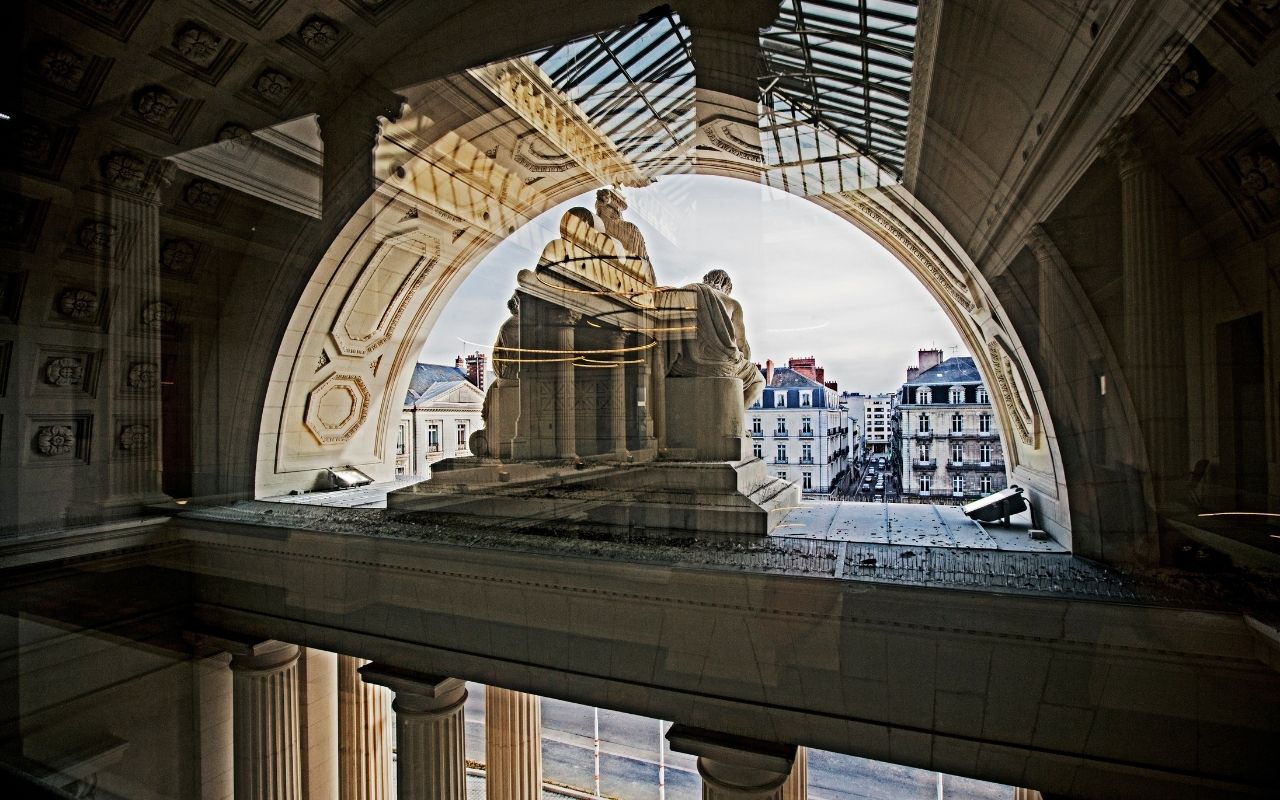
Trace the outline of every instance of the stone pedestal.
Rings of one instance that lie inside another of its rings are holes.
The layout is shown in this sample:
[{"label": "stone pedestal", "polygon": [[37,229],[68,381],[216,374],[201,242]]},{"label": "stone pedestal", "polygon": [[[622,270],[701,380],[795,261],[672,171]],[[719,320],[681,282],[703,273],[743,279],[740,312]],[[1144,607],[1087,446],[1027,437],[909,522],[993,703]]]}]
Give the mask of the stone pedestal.
[{"label": "stone pedestal", "polygon": [[509,459],[512,455],[512,442],[517,432],[517,422],[520,411],[520,381],[516,379],[507,379],[499,378],[490,386],[486,397],[485,432],[489,456],[494,458]]},{"label": "stone pedestal", "polygon": [[365,681],[390,688],[395,694],[392,704],[396,719],[397,793],[401,800],[466,800],[466,784],[464,703],[467,695],[464,682],[455,678],[425,675],[369,663],[358,670]]},{"label": "stone pedestal", "polygon": [[706,800],[782,800],[784,786],[791,774],[796,760],[796,746],[747,738],[675,723],[668,731],[666,737],[672,750],[698,756],[697,767],[703,783],[702,797]]},{"label": "stone pedestal", "polygon": [[707,462],[740,460],[742,456],[743,417],[742,380],[731,377],[688,377],[666,379],[666,428],[668,455],[673,459]]},{"label": "stone pedestal", "polygon": [[339,794],[340,800],[389,800],[391,796],[390,694],[386,688],[363,681],[358,670],[365,661],[350,656],[338,655],[338,680]]},{"label": "stone pedestal", "polygon": [[807,749],[803,747],[797,747],[791,772],[782,786],[782,800],[807,800]]},{"label": "stone pedestal", "polygon": [[542,780],[540,698],[531,694],[490,686],[485,691],[486,771],[486,795],[489,800],[540,800]]},{"label": "stone pedestal", "polygon": [[268,640],[233,653],[230,665],[233,675],[234,796],[239,800],[289,800],[302,797],[298,671],[297,666],[300,650],[299,646]]}]

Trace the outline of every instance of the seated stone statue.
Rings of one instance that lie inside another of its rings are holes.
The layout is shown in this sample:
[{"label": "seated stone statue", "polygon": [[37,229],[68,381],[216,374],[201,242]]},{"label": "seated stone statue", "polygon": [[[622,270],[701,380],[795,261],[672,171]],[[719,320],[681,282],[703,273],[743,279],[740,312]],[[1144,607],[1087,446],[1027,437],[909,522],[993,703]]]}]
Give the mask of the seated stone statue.
[{"label": "seated stone statue", "polygon": [[627,203],[621,195],[610,189],[602,189],[597,192],[595,208],[605,232],[620,243],[626,252],[626,270],[636,277],[651,285],[656,283],[655,274],[647,252],[647,248],[641,231],[636,225],[622,218],[622,214],[627,208]]},{"label": "seated stone statue", "polygon": [[713,269],[706,274],[701,283],[687,285],[678,289],[661,292],[658,299],[658,308],[663,312],[664,326],[671,329],[663,335],[666,375],[670,377],[739,377],[743,384],[743,407],[748,407],[758,398],[763,388],[763,378],[753,362],[746,336],[741,305],[730,297],[733,282],[723,269]]}]

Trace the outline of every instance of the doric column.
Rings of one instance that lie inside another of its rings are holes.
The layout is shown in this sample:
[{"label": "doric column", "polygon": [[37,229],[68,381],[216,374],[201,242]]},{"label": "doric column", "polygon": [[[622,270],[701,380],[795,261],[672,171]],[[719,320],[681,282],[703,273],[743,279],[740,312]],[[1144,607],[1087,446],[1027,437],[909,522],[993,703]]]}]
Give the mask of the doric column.
[{"label": "doric column", "polygon": [[796,753],[791,772],[783,784],[782,789],[782,800],[807,800],[807,749],[803,747],[796,747]]},{"label": "doric column", "polygon": [[362,680],[358,670],[365,660],[339,654],[338,661],[339,800],[390,800],[391,745],[389,730],[391,720],[389,691],[384,687]]},{"label": "doric column", "polygon": [[575,346],[575,327],[581,316],[578,312],[561,309],[556,320],[556,350],[560,353],[555,357],[563,359],[556,364],[556,379],[557,394],[555,401],[556,437],[556,457],[570,459],[576,458],[575,370],[572,358]]},{"label": "doric column", "polygon": [[[626,377],[627,371],[625,363],[620,363],[609,371],[610,410],[612,450],[617,458],[625,458],[627,451],[627,430]],[[626,346],[628,335],[620,331],[611,336],[611,345],[615,350],[622,351]],[[627,352],[618,352],[617,361],[626,362]]]},{"label": "doric column", "polygon": [[486,781],[486,795],[489,800],[539,800],[541,795],[542,775],[540,698],[535,695],[491,686],[485,689]]},{"label": "doric column", "polygon": [[231,668],[233,676],[234,797],[238,800],[291,800],[302,797],[300,731],[299,727],[298,646],[276,641],[267,641],[232,650]]},{"label": "doric column", "polygon": [[1132,118],[1125,118],[1108,134],[1103,151],[1116,162],[1121,184],[1123,267],[1122,285],[1125,310],[1123,353],[1130,390],[1140,401],[1136,403],[1145,441],[1149,466],[1159,501],[1174,500],[1187,475],[1185,346],[1182,323],[1182,303],[1176,211],[1178,200],[1137,135]]},{"label": "doric column", "polygon": [[674,723],[668,731],[666,736],[672,750],[696,755],[698,769],[703,785],[702,796],[704,800],[782,800],[785,784],[790,776],[796,759],[796,746],[747,738]]},{"label": "doric column", "polygon": [[463,708],[467,694],[464,681],[456,678],[426,675],[369,663],[359,669],[363,680],[390,688],[395,694],[392,704],[396,720],[397,793],[400,800],[466,800],[465,727]]}]

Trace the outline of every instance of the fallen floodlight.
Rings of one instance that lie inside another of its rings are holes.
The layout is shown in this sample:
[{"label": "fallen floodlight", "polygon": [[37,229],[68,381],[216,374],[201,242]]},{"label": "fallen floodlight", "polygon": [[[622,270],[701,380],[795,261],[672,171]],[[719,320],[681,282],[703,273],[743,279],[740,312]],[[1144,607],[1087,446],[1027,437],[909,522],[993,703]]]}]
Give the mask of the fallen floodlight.
[{"label": "fallen floodlight", "polygon": [[962,507],[963,513],[968,517],[977,521],[990,523],[1001,522],[1007,527],[1010,523],[1010,517],[1027,509],[1027,503],[1020,486],[1013,486],[975,501]]},{"label": "fallen floodlight", "polygon": [[372,477],[351,466],[328,468],[332,489],[339,489],[353,488],[367,485],[373,482]]}]

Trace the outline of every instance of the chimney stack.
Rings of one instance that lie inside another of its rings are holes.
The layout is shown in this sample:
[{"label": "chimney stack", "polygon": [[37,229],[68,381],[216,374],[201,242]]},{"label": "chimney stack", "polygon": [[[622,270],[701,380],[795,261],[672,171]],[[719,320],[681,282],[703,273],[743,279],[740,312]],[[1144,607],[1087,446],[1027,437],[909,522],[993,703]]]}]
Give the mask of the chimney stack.
[{"label": "chimney stack", "polygon": [[923,372],[936,366],[941,363],[943,352],[939,349],[922,349],[918,351],[918,368],[919,372]]},{"label": "chimney stack", "polygon": [[465,366],[465,362],[463,357],[460,355],[455,358],[455,368],[459,370],[464,370]]},{"label": "chimney stack", "polygon": [[917,367],[908,367],[906,370],[906,379],[908,383],[919,375],[920,369]]},{"label": "chimney stack", "polygon": [[771,386],[774,374],[774,364],[771,358],[766,360],[765,375],[765,386]]}]

